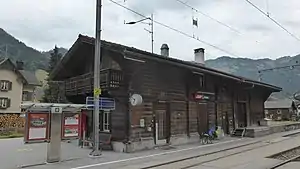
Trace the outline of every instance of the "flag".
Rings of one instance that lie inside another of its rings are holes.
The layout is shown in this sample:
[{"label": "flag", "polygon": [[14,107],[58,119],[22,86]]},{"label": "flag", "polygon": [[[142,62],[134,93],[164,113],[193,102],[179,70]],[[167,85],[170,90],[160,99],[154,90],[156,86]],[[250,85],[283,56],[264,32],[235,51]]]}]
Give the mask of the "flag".
[{"label": "flag", "polygon": [[193,18],[192,22],[193,26],[199,27],[198,26],[198,22],[197,18],[195,19]]}]

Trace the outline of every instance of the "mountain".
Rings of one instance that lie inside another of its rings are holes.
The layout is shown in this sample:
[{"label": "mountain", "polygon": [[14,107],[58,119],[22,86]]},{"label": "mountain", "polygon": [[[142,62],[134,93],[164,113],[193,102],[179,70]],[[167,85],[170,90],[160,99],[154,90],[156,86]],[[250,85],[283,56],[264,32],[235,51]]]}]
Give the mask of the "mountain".
[{"label": "mountain", "polygon": [[[259,80],[259,75],[258,71],[264,69],[284,66],[289,65],[294,65],[300,62],[300,55],[298,55],[293,57],[287,56],[279,58],[274,60],[268,59],[260,59],[256,60],[245,58],[233,58],[225,56],[212,60],[206,60],[206,66],[230,73],[240,76],[255,80]],[[51,55],[52,49],[46,52],[42,52],[38,51],[31,47],[27,46],[22,42],[18,40],[0,28],[0,56],[6,56],[14,61],[18,60],[22,60],[25,64],[25,69],[29,70],[36,71],[40,69],[45,70],[48,66],[48,62]],[[300,89],[300,65],[292,68],[288,68],[276,70],[268,71],[261,73],[261,78],[262,82],[270,83],[283,88],[284,91],[274,95],[278,98],[292,96],[292,94]],[[45,79],[46,73],[40,70],[41,79]],[[61,53],[64,55],[68,50],[64,48],[59,48]]]},{"label": "mountain", "polygon": [[212,60],[207,60],[205,64],[209,67],[213,68],[240,76],[242,76],[250,79],[257,80],[261,79],[261,81],[267,83],[275,85],[283,88],[283,92],[278,93],[274,94],[275,97],[280,98],[289,97],[291,96],[300,89],[300,65],[296,66],[279,69],[272,70],[268,71],[263,71],[260,73],[258,73],[259,70],[272,68],[277,67],[281,67],[293,65],[298,65],[298,61],[300,63],[300,55],[297,55],[293,57],[288,56],[282,57],[274,60],[268,59],[262,59],[254,60],[246,58],[240,58],[222,57]]},{"label": "mountain", "polygon": [[[45,70],[48,66],[48,62],[50,57],[50,53],[52,50],[45,52],[41,52],[31,47],[27,46],[22,42],[18,40],[1,28],[0,29],[0,57],[7,57],[11,59],[12,61],[23,60],[25,69],[34,71],[38,69],[42,69]],[[60,49],[61,53],[64,54],[66,53],[67,49],[61,48]]]}]

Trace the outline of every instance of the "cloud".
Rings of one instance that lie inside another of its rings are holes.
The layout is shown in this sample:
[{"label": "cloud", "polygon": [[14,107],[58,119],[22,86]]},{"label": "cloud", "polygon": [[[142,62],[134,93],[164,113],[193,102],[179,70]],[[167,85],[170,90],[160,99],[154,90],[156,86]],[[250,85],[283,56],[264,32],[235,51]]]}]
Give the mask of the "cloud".
[{"label": "cloud", "polygon": [[[204,47],[207,54],[207,59],[211,59],[220,56],[232,56],[227,53],[234,53],[237,57],[262,58],[269,57],[274,58],[282,56],[299,54],[299,42],[273,23],[245,1],[235,0],[220,0],[216,1],[206,0],[181,0],[214,18],[219,21],[239,31],[239,34],[225,26],[199,13],[193,11],[175,0],[127,0],[126,4],[123,0],[114,0],[147,16],[154,13],[154,19],[188,35],[194,36],[200,40],[228,51],[228,52],[221,51],[215,48],[157,24],[154,25],[154,49],[155,53],[159,53],[161,44],[166,43],[170,46],[170,56],[186,60],[193,60],[193,48]],[[62,1],[54,0],[26,0],[22,1],[18,0],[12,0],[8,1],[3,1],[0,6],[6,6],[0,10],[0,25],[8,32],[28,45],[41,50],[50,50],[55,44],[69,48],[77,38],[79,33],[94,36],[95,28],[95,6],[96,0],[91,1],[83,0],[66,0]],[[143,50],[151,51],[151,43],[150,34],[143,29],[150,29],[146,24],[125,25],[123,21],[134,21],[141,18],[131,12],[122,8],[107,0],[103,0],[102,25],[102,38],[106,40],[142,49]],[[298,18],[300,11],[298,8],[300,5],[300,0],[290,0],[284,3],[280,0],[269,1],[269,11],[270,15],[296,35],[300,36],[300,32]],[[253,0],[251,1],[263,10],[267,11],[266,2],[259,0]],[[192,17],[198,17],[199,28],[192,27]]]}]

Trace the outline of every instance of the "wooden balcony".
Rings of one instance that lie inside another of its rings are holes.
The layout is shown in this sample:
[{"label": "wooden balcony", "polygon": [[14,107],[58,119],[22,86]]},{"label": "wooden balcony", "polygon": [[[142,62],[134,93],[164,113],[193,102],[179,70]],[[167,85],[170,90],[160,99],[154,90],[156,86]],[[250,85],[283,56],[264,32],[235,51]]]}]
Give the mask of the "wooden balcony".
[{"label": "wooden balcony", "polygon": [[[91,93],[93,92],[94,75],[93,72],[91,72],[82,75],[70,78],[65,80],[65,89],[66,95],[78,95],[82,94]],[[123,77],[123,72],[119,70],[109,69],[102,69],[100,73],[100,85],[102,90],[112,90],[118,88],[122,85],[124,76]]]}]

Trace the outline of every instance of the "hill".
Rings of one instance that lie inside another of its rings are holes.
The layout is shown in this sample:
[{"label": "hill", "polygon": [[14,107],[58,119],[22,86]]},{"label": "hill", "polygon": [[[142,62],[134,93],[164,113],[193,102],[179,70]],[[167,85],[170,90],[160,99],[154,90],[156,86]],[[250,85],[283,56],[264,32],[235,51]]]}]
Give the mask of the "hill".
[{"label": "hill", "polygon": [[234,74],[240,76],[246,77],[255,80],[259,80],[259,76],[262,82],[269,83],[283,88],[284,91],[274,95],[279,98],[293,96],[291,95],[300,89],[299,85],[300,83],[300,65],[298,66],[275,70],[262,72],[260,77],[258,71],[264,69],[293,65],[296,65],[300,59],[300,55],[298,55],[293,57],[287,56],[279,58],[275,60],[267,59],[262,59],[254,60],[246,58],[238,58],[222,57],[212,60],[206,60],[206,66]]},{"label": "hill", "polygon": [[[243,76],[257,81],[259,77],[258,70],[269,68],[277,67],[296,64],[298,60],[300,64],[300,55],[298,55],[293,57],[289,56],[282,57],[274,60],[268,59],[260,59],[256,60],[245,58],[233,58],[224,56],[213,60],[206,60],[206,66],[230,73],[240,76]],[[18,40],[0,28],[0,56],[6,56],[13,60],[13,61],[20,60],[24,61],[25,65],[25,69],[29,70],[36,71],[40,69],[44,70],[48,67],[48,63],[52,49],[46,52],[42,52],[38,51],[31,47],[27,46],[22,42]],[[261,76],[262,81],[268,83],[278,86],[282,87],[285,91],[275,95],[277,97],[285,97],[290,96],[296,91],[300,90],[299,86],[300,82],[300,65],[291,69],[284,69],[271,71],[262,73]],[[45,79],[48,74],[42,71],[38,71],[39,79]],[[60,52],[64,55],[68,50],[64,48],[60,48]]]},{"label": "hill", "polygon": [[[47,52],[41,52],[31,47],[27,46],[22,42],[18,40],[1,28],[0,29],[0,56],[10,58],[12,61],[23,60],[25,69],[34,71],[38,69],[45,69],[48,67],[48,63],[50,56],[50,52],[53,50],[51,50]],[[67,49],[61,48],[60,49],[62,54],[66,53]]]}]

